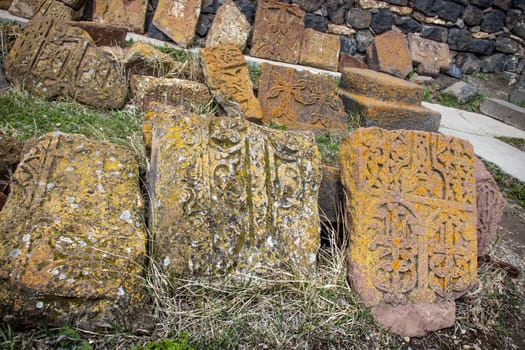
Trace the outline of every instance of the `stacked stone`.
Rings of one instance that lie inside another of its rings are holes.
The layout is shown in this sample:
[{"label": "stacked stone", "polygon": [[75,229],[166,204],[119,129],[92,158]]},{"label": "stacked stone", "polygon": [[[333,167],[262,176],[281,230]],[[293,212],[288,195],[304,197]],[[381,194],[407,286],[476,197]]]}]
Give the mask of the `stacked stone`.
[{"label": "stacked stone", "polygon": [[360,111],[364,119],[365,126],[375,126],[387,129],[423,130],[437,132],[441,118],[440,114],[421,106],[424,89],[420,86],[386,74],[364,69],[352,68],[347,68],[343,72],[340,84],[341,89],[340,94],[346,109]]}]

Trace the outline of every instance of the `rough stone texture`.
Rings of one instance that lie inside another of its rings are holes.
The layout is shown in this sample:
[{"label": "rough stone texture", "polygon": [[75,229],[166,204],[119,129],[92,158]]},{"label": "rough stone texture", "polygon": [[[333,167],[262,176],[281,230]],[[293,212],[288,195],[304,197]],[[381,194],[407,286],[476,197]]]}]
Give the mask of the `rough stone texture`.
[{"label": "rough stone texture", "polygon": [[413,8],[406,6],[399,6],[393,5],[385,1],[371,0],[357,0],[356,3],[360,8],[365,9],[378,9],[387,8],[394,13],[400,15],[405,16],[409,16],[412,12]]},{"label": "rough stone texture", "polygon": [[299,62],[302,65],[311,66],[329,70],[336,71],[338,66],[339,54],[341,46],[340,38],[336,35],[321,33],[312,29],[305,29],[304,33]]},{"label": "rough stone texture", "polygon": [[100,52],[87,32],[78,27],[74,27],[50,17],[37,17],[30,22],[9,53],[5,63],[6,77],[12,82],[23,85],[28,91],[47,98],[51,98],[61,95],[68,95],[83,103],[102,108],[119,108],[123,106],[127,95],[127,86],[124,78],[104,55]]},{"label": "rough stone texture", "polygon": [[390,75],[371,70],[363,69],[352,68],[343,70],[339,85],[342,88],[352,93],[378,99],[383,101],[400,102],[407,104],[420,105],[423,99],[424,88],[415,84],[393,77]]},{"label": "rough stone texture", "polygon": [[72,26],[79,27],[86,31],[90,36],[93,40],[96,46],[117,46],[122,48],[126,47],[126,41],[127,29],[123,27],[102,24],[94,22],[82,21],[80,22],[75,22],[71,23]]},{"label": "rough stone texture", "polygon": [[353,286],[366,306],[372,307],[372,312],[386,327],[403,336],[423,336],[429,331],[452,325],[454,321],[454,299],[460,297],[476,284],[477,277],[476,222],[476,190],[474,178],[474,156],[472,147],[467,141],[439,134],[404,130],[388,131],[376,128],[361,128],[346,137],[341,145],[342,182],[346,192],[346,208],[350,211],[347,225],[351,239],[348,252],[349,276]]},{"label": "rough stone texture", "polygon": [[132,75],[130,83],[131,93],[134,101],[134,105],[143,111],[148,111],[149,103],[156,102],[171,106],[182,106],[189,110],[197,110],[202,107],[211,105],[213,99],[206,85],[197,82],[172,78],[159,78],[148,76],[142,76]]},{"label": "rough stone texture", "polygon": [[360,59],[358,57],[349,55],[344,53],[340,54],[338,70],[339,72],[343,72],[346,68],[356,68],[367,69],[368,67],[369,66]]},{"label": "rough stone texture", "polygon": [[129,30],[138,33],[144,33],[144,27],[147,4],[147,0],[136,0],[132,1],[126,0],[93,0],[93,20],[100,23],[126,27]]},{"label": "rough stone texture", "polygon": [[86,0],[59,0],[68,6],[74,8],[74,9],[78,9],[86,3]]},{"label": "rough stone texture", "polygon": [[506,22],[507,26],[510,29],[512,33],[518,36],[523,39],[525,39],[525,17],[522,11],[516,10],[512,10],[507,13]]},{"label": "rough stone texture", "polygon": [[260,0],[258,4],[253,32],[252,47],[250,51],[251,56],[270,59],[290,63],[298,63],[304,30],[304,11],[294,5],[280,3],[274,0]]},{"label": "rough stone texture", "polygon": [[[513,0],[512,5],[514,7],[523,10],[521,11],[525,11],[525,1],[521,0]],[[494,2],[496,3],[497,1],[495,0]]]},{"label": "rough stone texture", "polygon": [[0,0],[0,9],[5,9],[5,10],[9,9],[10,5],[11,7],[12,0]]},{"label": "rough stone texture", "polygon": [[485,73],[499,72],[503,72],[505,68],[505,55],[500,53],[501,54],[495,54],[490,56],[486,56],[481,60],[480,65],[480,70]]},{"label": "rough stone texture", "polygon": [[493,10],[488,13],[483,15],[483,19],[481,25],[481,30],[485,32],[490,32],[488,33],[496,32],[502,30],[505,23],[505,12],[500,10]]},{"label": "rough stone texture", "polygon": [[298,4],[300,8],[307,12],[315,12],[320,9],[323,4],[324,1],[314,0],[292,0],[291,2],[294,4]]},{"label": "rough stone texture", "polygon": [[346,130],[348,116],[336,91],[336,84],[334,78],[324,75],[310,73],[306,71],[296,71],[295,69],[263,63],[261,67],[261,73],[258,96],[263,112],[265,124],[274,123],[287,126],[292,129],[310,130],[320,132],[327,130],[337,130],[342,131]]},{"label": "rough stone texture", "polygon": [[508,37],[506,37],[500,36],[496,38],[495,47],[496,51],[497,51],[510,54],[514,54],[518,52],[519,48],[519,43],[516,41]]},{"label": "rough stone texture", "polygon": [[14,175],[12,191],[0,217],[0,312],[4,321],[17,326],[39,326],[42,321],[52,327],[71,325],[92,330],[113,328],[115,324],[121,327],[141,327],[147,313],[145,293],[143,294],[142,267],[146,257],[146,236],[142,216],[143,204],[140,190],[138,165],[134,154],[128,148],[108,143],[90,140],[80,135],[53,133],[41,138],[37,144],[26,152]]},{"label": "rough stone texture", "polygon": [[370,26],[373,32],[377,35],[386,32],[390,30],[394,22],[394,17],[392,13],[389,9],[379,9],[376,13],[372,15],[372,20]]},{"label": "rough stone texture", "polygon": [[421,37],[440,42],[446,43],[448,40],[448,29],[443,27],[423,25],[421,32]]},{"label": "rough stone texture", "polygon": [[415,63],[419,64],[417,68],[419,74],[433,76],[437,76],[440,71],[447,71],[450,67],[450,54],[448,45],[444,43],[440,43],[432,40],[425,39],[411,33],[408,36],[411,60]]},{"label": "rough stone texture", "polygon": [[493,1],[491,0],[470,0],[471,3],[482,8],[486,8],[491,6]]},{"label": "rough stone texture", "polygon": [[460,69],[463,74],[471,74],[471,73],[479,71],[481,66],[481,61],[474,54],[468,53],[461,53],[456,56],[456,63],[457,65]]},{"label": "rough stone texture", "polygon": [[512,0],[494,0],[493,3],[494,6],[499,8],[505,11],[508,11],[510,8],[512,4]]},{"label": "rough stone texture", "polygon": [[366,30],[359,30],[356,34],[355,38],[357,43],[357,51],[361,53],[365,53],[370,45],[374,42],[374,37],[372,33],[370,31],[365,29]]},{"label": "rough stone texture", "polygon": [[308,273],[315,269],[319,238],[318,192],[321,179],[320,158],[313,134],[306,132],[292,132],[261,127],[240,118],[208,117],[193,115],[180,111],[158,114],[153,122],[152,167],[150,178],[152,233],[158,248],[154,251],[154,259],[161,262],[170,272],[178,276],[238,274],[247,275],[263,273],[268,268],[294,269]]},{"label": "rough stone texture", "polygon": [[346,38],[348,40],[351,35],[355,42],[355,38],[352,36],[357,32],[353,29],[346,25],[342,25],[328,24],[327,30],[326,28],[327,33],[336,34],[341,36],[341,39]]},{"label": "rough stone texture", "polygon": [[406,77],[412,70],[412,63],[410,57],[407,40],[403,34],[398,32],[391,31],[375,37],[374,44],[368,48],[367,55],[369,60],[368,65],[373,69],[388,73],[400,78]]},{"label": "rough stone texture", "polygon": [[181,46],[186,47],[192,43],[195,35],[197,25],[201,7],[201,0],[159,0],[155,14],[152,23],[176,43]]},{"label": "rough stone texture", "polygon": [[364,120],[364,126],[368,127],[375,126],[386,129],[394,130],[398,129],[419,130],[437,132],[439,128],[441,117],[440,113],[436,112],[424,107],[399,102],[383,101],[361,95],[342,90],[340,95],[346,110],[358,111]]},{"label": "rough stone texture", "polygon": [[421,24],[415,20],[409,17],[401,17],[397,16],[395,20],[395,24],[403,33],[416,32],[420,32],[422,28]]},{"label": "rough stone texture", "polygon": [[458,81],[445,89],[442,93],[448,94],[455,97],[460,103],[467,103],[478,94],[478,90],[475,86],[462,81]]},{"label": "rough stone texture", "polygon": [[463,12],[464,7],[452,1],[438,0],[434,0],[432,7],[432,12],[436,14],[439,17],[446,20],[451,22],[455,22]]},{"label": "rough stone texture", "polygon": [[255,122],[261,122],[263,115],[258,101],[253,92],[253,85],[250,79],[247,63],[242,53],[239,48],[233,45],[224,45],[205,48],[201,50],[201,60],[207,84],[216,100],[226,112],[228,116],[242,116]]},{"label": "rough stone texture", "polygon": [[484,14],[482,10],[475,6],[471,5],[467,6],[462,18],[463,18],[464,23],[469,26],[476,26],[480,25],[483,18]]},{"label": "rough stone texture", "polygon": [[366,29],[370,26],[372,19],[372,12],[358,8],[353,8],[348,11],[347,17],[347,23],[356,29]]},{"label": "rough stone texture", "polygon": [[341,172],[339,167],[326,165],[322,165],[322,180],[320,185],[318,202],[321,220],[326,222],[335,223],[342,221],[342,211],[344,198],[343,195],[343,191],[341,181]]},{"label": "rough stone texture", "polygon": [[522,130],[525,130],[525,108],[520,107],[514,104],[500,99],[490,98],[484,98],[482,103],[480,109],[482,113],[504,122]]},{"label": "rough stone texture", "polygon": [[489,55],[493,53],[495,47],[495,43],[493,40],[481,39],[472,39],[470,43],[470,45],[467,51],[475,54],[484,55]]},{"label": "rough stone texture", "polygon": [[487,170],[480,159],[475,158],[475,169],[474,176],[475,176],[477,200],[476,204],[477,210],[477,252],[478,256],[483,256],[488,246],[496,239],[499,223],[502,217],[505,204],[504,198],[499,189],[497,184],[491,174]]},{"label": "rough stone texture", "polygon": [[250,30],[250,25],[249,23],[232,0],[229,0],[220,7],[215,17],[212,25],[208,33],[206,41],[206,46],[226,45],[230,44],[239,47],[242,51],[246,46],[246,44]]},{"label": "rough stone texture", "polygon": [[14,0],[9,7],[9,12],[14,15],[26,18],[31,18],[36,15],[45,16],[51,16],[57,19],[70,20],[74,20],[78,19],[82,16],[83,8],[76,10],[57,0]]},{"label": "rough stone texture", "polygon": [[15,171],[16,167],[20,161],[22,154],[23,142],[7,135],[0,129],[0,211],[1,211],[7,198],[8,192],[9,194],[12,175]]},{"label": "rough stone texture", "polygon": [[347,37],[342,35],[338,38],[340,38],[340,54],[345,53],[351,55],[355,55],[357,51],[357,41],[356,41],[354,36],[350,37]]},{"label": "rough stone texture", "polygon": [[320,32],[326,32],[327,28],[328,28],[329,22],[327,18],[323,16],[307,13],[309,14],[305,14],[304,21],[305,28],[310,28]]},{"label": "rough stone texture", "polygon": [[466,30],[457,28],[451,28],[448,33],[448,42],[450,49],[458,51],[465,51],[469,49],[472,39],[470,32]]}]

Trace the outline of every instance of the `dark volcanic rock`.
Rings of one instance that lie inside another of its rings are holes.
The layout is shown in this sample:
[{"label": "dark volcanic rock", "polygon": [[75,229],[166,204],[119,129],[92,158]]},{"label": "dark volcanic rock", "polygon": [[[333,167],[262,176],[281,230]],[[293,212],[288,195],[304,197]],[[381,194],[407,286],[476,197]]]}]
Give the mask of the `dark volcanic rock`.
[{"label": "dark volcanic rock", "polygon": [[493,6],[497,7],[505,11],[508,11],[510,8],[512,4],[512,0],[494,0],[493,2]]},{"label": "dark volcanic rock", "polygon": [[513,0],[512,7],[520,9],[523,11],[525,11],[525,0]]},{"label": "dark volcanic rock", "polygon": [[356,33],[355,39],[356,37],[357,47],[357,51],[361,53],[365,53],[369,45],[373,43],[374,39],[374,37],[372,34],[369,30],[361,30]]},{"label": "dark volcanic rock", "polygon": [[378,13],[373,14],[371,23],[370,27],[376,35],[386,32],[390,30],[394,22],[394,16],[389,9],[379,9]]},{"label": "dark volcanic rock", "polygon": [[246,18],[251,25],[253,25],[255,18],[256,9],[257,3],[253,0],[234,0],[235,5],[236,5]]},{"label": "dark volcanic rock", "polygon": [[442,42],[446,43],[448,38],[448,29],[444,27],[436,26],[431,26],[423,25],[422,27],[421,36],[425,38],[440,42]]},{"label": "dark volcanic rock", "polygon": [[432,6],[432,10],[431,11],[441,18],[453,22],[455,22],[458,18],[464,11],[464,7],[454,2],[450,1],[440,0],[436,0]]},{"label": "dark volcanic rock", "polygon": [[351,8],[347,15],[347,23],[356,29],[367,29],[370,25],[372,19],[372,15],[370,11],[364,10],[357,8]]},{"label": "dark volcanic rock", "polygon": [[414,7],[414,9],[423,13],[428,16],[433,16],[436,14],[432,11],[432,7],[434,3],[434,0],[415,0],[413,1]]},{"label": "dark volcanic rock", "polygon": [[472,39],[472,40],[469,47],[467,51],[472,53],[484,55],[489,55],[493,53],[495,46],[495,42],[491,40],[481,39]]},{"label": "dark volcanic rock", "polygon": [[486,8],[491,6],[493,2],[492,0],[470,0],[471,3],[477,6],[482,8]]},{"label": "dark volcanic rock", "polygon": [[451,28],[448,33],[448,42],[450,49],[458,51],[467,51],[470,46],[472,39],[470,32],[466,30],[457,28]]},{"label": "dark volcanic rock", "polygon": [[343,24],[345,21],[345,15],[347,8],[346,1],[342,0],[328,0],[326,6],[326,10],[329,21],[336,24]]},{"label": "dark volcanic rock", "polygon": [[487,32],[491,33],[492,32],[496,32],[502,30],[505,23],[505,12],[500,10],[494,10],[484,15],[481,25],[481,30]]},{"label": "dark volcanic rock", "polygon": [[469,26],[476,26],[480,25],[484,14],[482,10],[475,6],[468,5],[462,17],[465,24]]},{"label": "dark volcanic rock", "polygon": [[341,53],[346,53],[352,56],[356,54],[357,50],[357,43],[356,38],[352,36],[353,37],[340,36],[341,46]]},{"label": "dark volcanic rock", "polygon": [[305,15],[304,19],[304,23],[306,28],[311,28],[321,32],[325,32],[328,26],[329,21],[326,17],[309,13]]},{"label": "dark volcanic rock", "polygon": [[502,72],[504,71],[506,59],[505,55],[501,53],[497,53],[489,56],[483,57],[481,60],[481,68],[480,66],[481,71],[485,73]]},{"label": "dark volcanic rock", "polygon": [[395,20],[395,24],[403,33],[416,32],[420,32],[422,27],[420,23],[410,17],[404,17],[396,16]]},{"label": "dark volcanic rock", "polygon": [[500,36],[496,38],[496,47],[495,45],[496,51],[497,51],[510,54],[513,54],[517,52],[519,48],[519,43],[509,37]]},{"label": "dark volcanic rock", "polygon": [[292,3],[299,5],[300,8],[307,12],[314,12],[321,8],[321,5],[322,7],[324,1],[316,0],[292,0]]},{"label": "dark volcanic rock", "polygon": [[456,63],[457,65],[463,73],[464,74],[471,74],[471,73],[480,71],[481,63],[481,62],[476,56],[476,55],[469,53],[461,53],[456,56]]}]

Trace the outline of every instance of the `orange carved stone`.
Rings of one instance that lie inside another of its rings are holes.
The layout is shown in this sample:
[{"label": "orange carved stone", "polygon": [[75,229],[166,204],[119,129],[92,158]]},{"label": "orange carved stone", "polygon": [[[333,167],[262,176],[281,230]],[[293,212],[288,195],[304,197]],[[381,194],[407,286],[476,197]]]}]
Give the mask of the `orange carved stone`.
[{"label": "orange carved stone", "polygon": [[296,71],[295,69],[263,63],[261,67],[261,75],[258,96],[264,114],[264,124],[274,123],[288,126],[291,129],[299,129],[316,131],[335,130],[346,130],[348,117],[343,107],[341,100],[337,94],[335,80],[330,76],[315,74],[304,71]]},{"label": "orange carved stone", "polygon": [[254,27],[252,43],[252,47],[250,51],[251,56],[266,58],[289,63],[298,63],[299,61],[301,46],[304,30],[304,18],[305,12],[295,5],[281,3],[274,0],[262,0],[258,2]]},{"label": "orange carved stone", "polygon": [[337,71],[338,65],[340,46],[341,46],[339,36],[330,34],[322,33],[312,29],[306,29],[304,33],[299,63],[302,65],[306,65],[320,68],[335,71]]},{"label": "orange carved stone", "polygon": [[409,43],[409,47],[411,59],[414,63],[418,64],[418,73],[424,75],[437,76],[440,71],[447,71],[450,67],[450,51],[448,46],[446,43],[442,43],[420,37],[412,33],[408,34]]},{"label": "orange carved stone", "polygon": [[365,304],[370,307],[378,320],[394,332],[406,336],[421,336],[430,331],[450,326],[454,323],[454,299],[460,297],[477,282],[476,217],[476,191],[474,179],[474,157],[472,147],[467,141],[435,133],[403,130],[389,131],[377,128],[358,129],[343,140],[340,152],[342,167],[342,182],[346,192],[346,207],[349,212],[348,224],[351,240],[348,252],[349,264],[349,276],[355,289]]},{"label": "orange carved stone", "polygon": [[239,48],[233,45],[225,45],[223,46],[212,46],[201,50],[201,59],[206,81],[212,93],[217,101],[226,112],[228,116],[244,116],[248,119],[257,122],[262,120],[262,112],[258,101],[253,92],[253,85],[250,79],[247,63]]},{"label": "orange carved stone", "polygon": [[368,59],[368,64],[370,68],[390,74],[400,78],[405,78],[412,70],[412,63],[409,52],[407,40],[403,34],[398,32],[390,31],[375,37],[374,43],[368,47],[367,53]]},{"label": "orange carved stone", "polygon": [[159,0],[153,19],[153,24],[175,42],[181,46],[186,47],[192,43],[194,38],[201,7],[201,0]]},{"label": "orange carved stone", "polygon": [[96,22],[126,27],[131,31],[138,33],[144,33],[144,24],[148,0],[137,0],[133,1],[123,0],[93,0],[93,20]]},{"label": "orange carved stone", "polygon": [[77,20],[82,16],[83,8],[83,2],[77,3],[75,4],[79,7],[72,8],[62,1],[56,0],[14,0],[9,7],[9,11],[11,14],[26,18],[31,18],[37,15],[42,16],[51,16],[58,19],[71,20]]}]

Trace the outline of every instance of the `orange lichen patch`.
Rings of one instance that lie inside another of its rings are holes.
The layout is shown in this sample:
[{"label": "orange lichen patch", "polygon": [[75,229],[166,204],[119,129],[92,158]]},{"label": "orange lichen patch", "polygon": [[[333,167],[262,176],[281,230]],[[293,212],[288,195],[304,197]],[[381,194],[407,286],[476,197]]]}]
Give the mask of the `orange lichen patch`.
[{"label": "orange lichen patch", "polygon": [[[0,218],[0,248],[5,261],[0,261],[0,286],[8,291],[9,298],[1,306],[15,321],[40,312],[50,324],[60,324],[58,316],[63,308],[75,308],[73,320],[77,317],[92,319],[86,327],[97,328],[105,318],[113,319],[112,310],[118,304],[124,314],[133,313],[134,308],[142,309],[143,305],[132,306],[125,300],[144,300],[141,277],[145,255],[146,235],[141,218],[143,206],[139,187],[138,166],[131,151],[121,146],[90,140],[82,136],[55,133],[44,136],[25,154],[14,175],[12,192]],[[54,307],[35,308],[34,299],[55,300]]]},{"label": "orange lichen patch", "polygon": [[201,7],[201,0],[159,0],[153,19],[153,24],[175,42],[181,46],[186,47],[192,43],[195,35],[197,25]]},{"label": "orange lichen patch", "polygon": [[369,66],[373,69],[393,75],[399,78],[405,78],[412,70],[412,63],[408,47],[408,43],[405,35],[399,32],[390,31],[375,37],[374,39],[374,43],[368,47],[367,53]]},{"label": "orange lichen patch", "polygon": [[476,281],[476,200],[473,173],[473,147],[464,140],[433,133],[403,130],[391,131],[374,128],[358,129],[343,140],[340,151],[342,167],[342,180],[347,196],[346,207],[352,220],[348,220],[351,242],[348,253],[350,277],[357,291],[367,305],[374,306],[383,304],[402,305],[412,302],[427,303],[443,300],[452,300],[464,294]]},{"label": "orange lichen patch", "polygon": [[185,276],[192,275],[257,274],[273,268],[292,268],[305,272],[312,272],[315,267],[317,250],[319,245],[319,220],[317,201],[320,178],[320,156],[312,133],[275,130],[255,125],[241,118],[211,117],[192,115],[180,110],[160,113],[152,120],[153,132],[150,185],[152,207],[151,214],[151,231],[155,241],[154,258],[173,274]]},{"label": "orange lichen patch", "polygon": [[319,32],[312,29],[305,29],[299,62],[302,65],[307,65],[334,71],[337,71],[339,60],[340,45],[340,40],[339,36]]},{"label": "orange lichen patch", "polygon": [[93,0],[93,20],[96,22],[127,27],[131,31],[142,34],[144,31],[144,24],[148,1],[146,0],[136,0],[132,1],[124,0]]},{"label": "orange lichen patch", "polygon": [[254,122],[261,122],[263,116],[260,104],[253,92],[253,84],[250,80],[247,63],[242,53],[238,47],[233,45],[224,45],[208,47],[201,50],[201,60],[207,84],[218,103],[223,107],[228,116],[242,116]]},{"label": "orange lichen patch", "polygon": [[392,76],[387,74],[367,69],[351,68],[347,68],[343,70],[340,83],[340,87],[353,94],[360,95],[384,101],[400,102],[408,104],[417,105],[422,104],[424,89],[420,86]]}]

